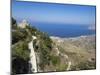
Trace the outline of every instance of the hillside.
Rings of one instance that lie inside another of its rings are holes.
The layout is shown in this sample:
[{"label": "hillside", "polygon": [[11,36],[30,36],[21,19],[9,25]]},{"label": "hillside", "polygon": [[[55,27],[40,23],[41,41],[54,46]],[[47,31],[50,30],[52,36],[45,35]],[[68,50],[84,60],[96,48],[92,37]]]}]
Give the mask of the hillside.
[{"label": "hillside", "polygon": [[48,62],[50,57],[50,54],[49,54],[52,49],[51,50],[52,46],[51,48],[51,42],[52,42],[50,38],[45,33],[41,32],[34,27],[32,27],[29,25],[24,28],[19,27],[15,20],[13,18],[12,23],[12,68],[13,68],[12,70],[13,72],[18,74],[21,73],[30,73],[28,72],[32,73],[33,72],[29,71],[30,67],[29,65],[30,55],[30,51],[28,47],[29,42],[31,42],[32,38],[33,35],[37,37],[38,40],[33,40],[35,41],[31,43],[34,43],[34,46],[33,46],[35,50],[37,56],[40,58],[39,61],[40,64],[37,63],[37,66],[38,64],[40,69],[44,69],[44,67],[47,63],[48,64],[50,63]]},{"label": "hillside", "polygon": [[22,23],[18,24],[14,18],[12,18],[12,46],[11,44],[12,50],[12,73],[15,74],[20,74],[40,72],[45,72],[62,71],[76,70],[87,69],[95,69],[95,36],[78,37],[76,38],[65,38],[53,37],[47,36],[49,35],[45,33],[40,31],[36,28],[31,25],[26,21],[22,21]]},{"label": "hillside", "polygon": [[68,56],[69,58],[70,63],[71,61],[71,66],[70,70],[80,70],[95,69],[96,68],[95,64],[96,65],[95,59],[96,61],[95,48],[96,50],[95,43],[95,35],[90,35],[88,36],[83,36],[71,38],[66,38],[52,37],[51,38],[58,48],[60,52],[61,53],[62,53]]}]

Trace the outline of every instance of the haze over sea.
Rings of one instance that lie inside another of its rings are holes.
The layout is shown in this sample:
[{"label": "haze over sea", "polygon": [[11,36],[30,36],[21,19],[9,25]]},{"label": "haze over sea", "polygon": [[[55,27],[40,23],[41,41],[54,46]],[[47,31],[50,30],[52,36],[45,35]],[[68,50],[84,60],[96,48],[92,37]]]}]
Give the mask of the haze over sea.
[{"label": "haze over sea", "polygon": [[75,37],[82,36],[91,35],[95,34],[95,30],[89,29],[89,27],[88,26],[90,25],[85,25],[73,24],[62,24],[48,23],[32,23],[33,27],[34,26],[41,31],[45,32],[50,36],[64,37]]}]

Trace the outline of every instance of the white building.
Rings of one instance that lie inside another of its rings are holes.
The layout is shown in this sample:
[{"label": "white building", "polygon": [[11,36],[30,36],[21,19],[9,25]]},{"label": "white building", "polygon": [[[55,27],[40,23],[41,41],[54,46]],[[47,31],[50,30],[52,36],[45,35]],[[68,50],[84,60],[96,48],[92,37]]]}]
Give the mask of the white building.
[{"label": "white building", "polygon": [[23,28],[24,28],[29,25],[27,21],[25,20],[22,21],[22,22],[18,24],[18,27]]}]

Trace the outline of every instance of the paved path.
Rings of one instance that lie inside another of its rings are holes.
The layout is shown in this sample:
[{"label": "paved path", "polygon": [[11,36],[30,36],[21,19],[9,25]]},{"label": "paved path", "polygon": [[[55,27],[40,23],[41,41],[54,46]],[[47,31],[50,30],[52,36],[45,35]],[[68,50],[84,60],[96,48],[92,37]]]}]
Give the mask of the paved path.
[{"label": "paved path", "polygon": [[[65,63],[68,64],[68,66],[66,70],[68,71],[68,70],[70,70],[71,65],[72,64],[71,61],[69,59],[68,55],[64,54],[61,53],[61,56],[65,57],[69,61]],[[60,53],[60,52],[59,52]]]},{"label": "paved path", "polygon": [[71,65],[71,61],[69,61],[68,64],[67,71],[70,70]]},{"label": "paved path", "polygon": [[29,42],[28,46],[30,50],[30,61],[28,62],[30,62],[32,66],[31,71],[32,69],[32,72],[36,73],[37,71],[37,65],[35,52],[33,46],[33,42],[35,38],[36,40],[36,37],[34,36],[32,36],[32,40],[33,41]]}]

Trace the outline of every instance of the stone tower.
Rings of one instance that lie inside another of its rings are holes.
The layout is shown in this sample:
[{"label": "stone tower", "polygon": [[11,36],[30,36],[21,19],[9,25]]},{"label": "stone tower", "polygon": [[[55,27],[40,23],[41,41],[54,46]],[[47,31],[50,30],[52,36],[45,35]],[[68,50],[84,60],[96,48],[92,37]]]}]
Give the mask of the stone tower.
[{"label": "stone tower", "polygon": [[18,27],[23,28],[24,28],[30,24],[25,20],[22,21],[22,22],[18,24]]}]

